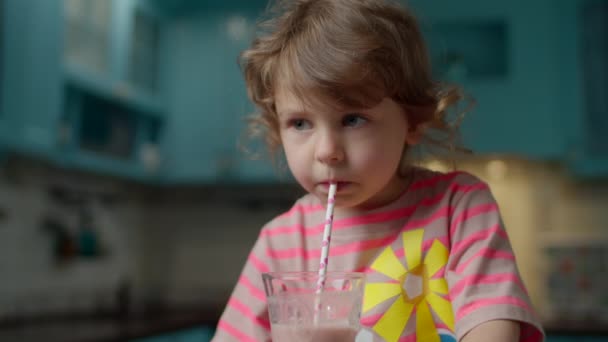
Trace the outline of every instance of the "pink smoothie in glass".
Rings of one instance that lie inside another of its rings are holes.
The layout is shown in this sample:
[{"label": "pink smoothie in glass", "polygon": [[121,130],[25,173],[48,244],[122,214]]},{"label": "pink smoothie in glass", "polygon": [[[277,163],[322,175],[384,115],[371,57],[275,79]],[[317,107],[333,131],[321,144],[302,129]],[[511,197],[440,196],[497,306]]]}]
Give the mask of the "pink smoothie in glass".
[{"label": "pink smoothie in glass", "polygon": [[272,324],[271,331],[272,341],[277,342],[354,342],[358,331],[352,327],[342,324],[322,323],[319,325],[299,325],[277,324]]}]

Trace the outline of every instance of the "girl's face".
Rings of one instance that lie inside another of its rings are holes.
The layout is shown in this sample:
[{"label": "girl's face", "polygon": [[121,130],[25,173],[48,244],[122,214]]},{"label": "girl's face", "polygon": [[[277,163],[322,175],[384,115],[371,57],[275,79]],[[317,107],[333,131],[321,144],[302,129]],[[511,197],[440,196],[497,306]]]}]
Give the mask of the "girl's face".
[{"label": "girl's face", "polygon": [[353,208],[368,209],[384,205],[397,198],[405,189],[405,180],[398,175],[398,169],[405,146],[416,142],[415,134],[410,136],[406,116],[401,106],[391,99],[385,98],[373,108],[340,112],[327,108],[310,108],[289,92],[279,91],[276,95],[276,110],[278,114],[280,136],[290,170],[298,182],[309,192],[315,195],[322,201],[326,201],[330,181],[337,182],[336,204],[337,208]]}]

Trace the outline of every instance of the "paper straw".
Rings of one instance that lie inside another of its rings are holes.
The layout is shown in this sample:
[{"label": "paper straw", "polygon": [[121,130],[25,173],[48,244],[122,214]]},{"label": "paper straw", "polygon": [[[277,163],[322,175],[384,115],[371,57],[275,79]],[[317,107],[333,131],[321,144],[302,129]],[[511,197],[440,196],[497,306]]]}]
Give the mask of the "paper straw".
[{"label": "paper straw", "polygon": [[319,267],[319,277],[317,285],[317,293],[320,293],[325,284],[325,278],[327,270],[328,259],[330,243],[331,239],[331,233],[333,222],[333,214],[335,202],[335,196],[337,188],[337,183],[330,183],[327,202],[327,206],[326,210],[324,231],[323,235],[322,244],[321,255]]},{"label": "paper straw", "polygon": [[324,231],[322,242],[321,255],[319,267],[315,303],[314,324],[318,324],[321,307],[321,299],[320,294],[322,293],[325,283],[328,261],[329,250],[331,238],[331,233],[333,222],[333,214],[335,202],[335,196],[337,188],[337,183],[330,183],[327,202]]}]

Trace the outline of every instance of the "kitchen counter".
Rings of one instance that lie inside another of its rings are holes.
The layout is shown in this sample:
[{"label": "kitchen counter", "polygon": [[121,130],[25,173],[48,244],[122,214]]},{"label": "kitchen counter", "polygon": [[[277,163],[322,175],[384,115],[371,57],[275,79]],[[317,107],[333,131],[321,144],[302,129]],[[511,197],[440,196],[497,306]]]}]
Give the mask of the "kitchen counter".
[{"label": "kitchen counter", "polygon": [[[147,337],[167,334],[198,327],[209,327],[214,328],[223,308],[217,307],[211,307],[204,309],[169,309],[121,318],[109,316],[101,317],[77,317],[58,319],[49,319],[0,325],[0,341],[21,342],[119,342],[124,342]],[[547,334],[553,336],[605,336],[608,340],[608,323],[588,321],[583,322],[554,321],[543,324]]]},{"label": "kitchen counter", "polygon": [[208,327],[215,328],[221,312],[219,308],[212,308],[204,310],[166,310],[131,316],[122,318],[109,316],[96,316],[48,319],[25,322],[26,321],[0,325],[0,341],[21,342],[119,342],[124,342],[136,339],[176,332],[182,330],[198,327]]}]

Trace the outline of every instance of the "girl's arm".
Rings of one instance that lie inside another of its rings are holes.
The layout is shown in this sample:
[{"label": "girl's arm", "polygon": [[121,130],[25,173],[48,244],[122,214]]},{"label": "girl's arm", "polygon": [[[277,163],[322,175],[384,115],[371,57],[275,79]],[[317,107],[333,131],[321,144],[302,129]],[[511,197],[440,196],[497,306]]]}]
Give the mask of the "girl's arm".
[{"label": "girl's arm", "polygon": [[486,341],[493,342],[521,341],[540,342],[544,340],[542,327],[529,297],[528,292],[518,270],[515,256],[501,218],[498,206],[488,186],[474,177],[463,173],[455,178],[455,184],[462,189],[454,194],[450,203],[453,208],[453,213],[450,225],[450,250],[446,274],[455,320],[455,334],[464,342]]},{"label": "girl's arm", "polygon": [[507,320],[493,320],[480,324],[471,330],[462,338],[461,342],[483,342],[487,341],[498,342],[518,342],[520,339],[520,326],[519,322]]}]

